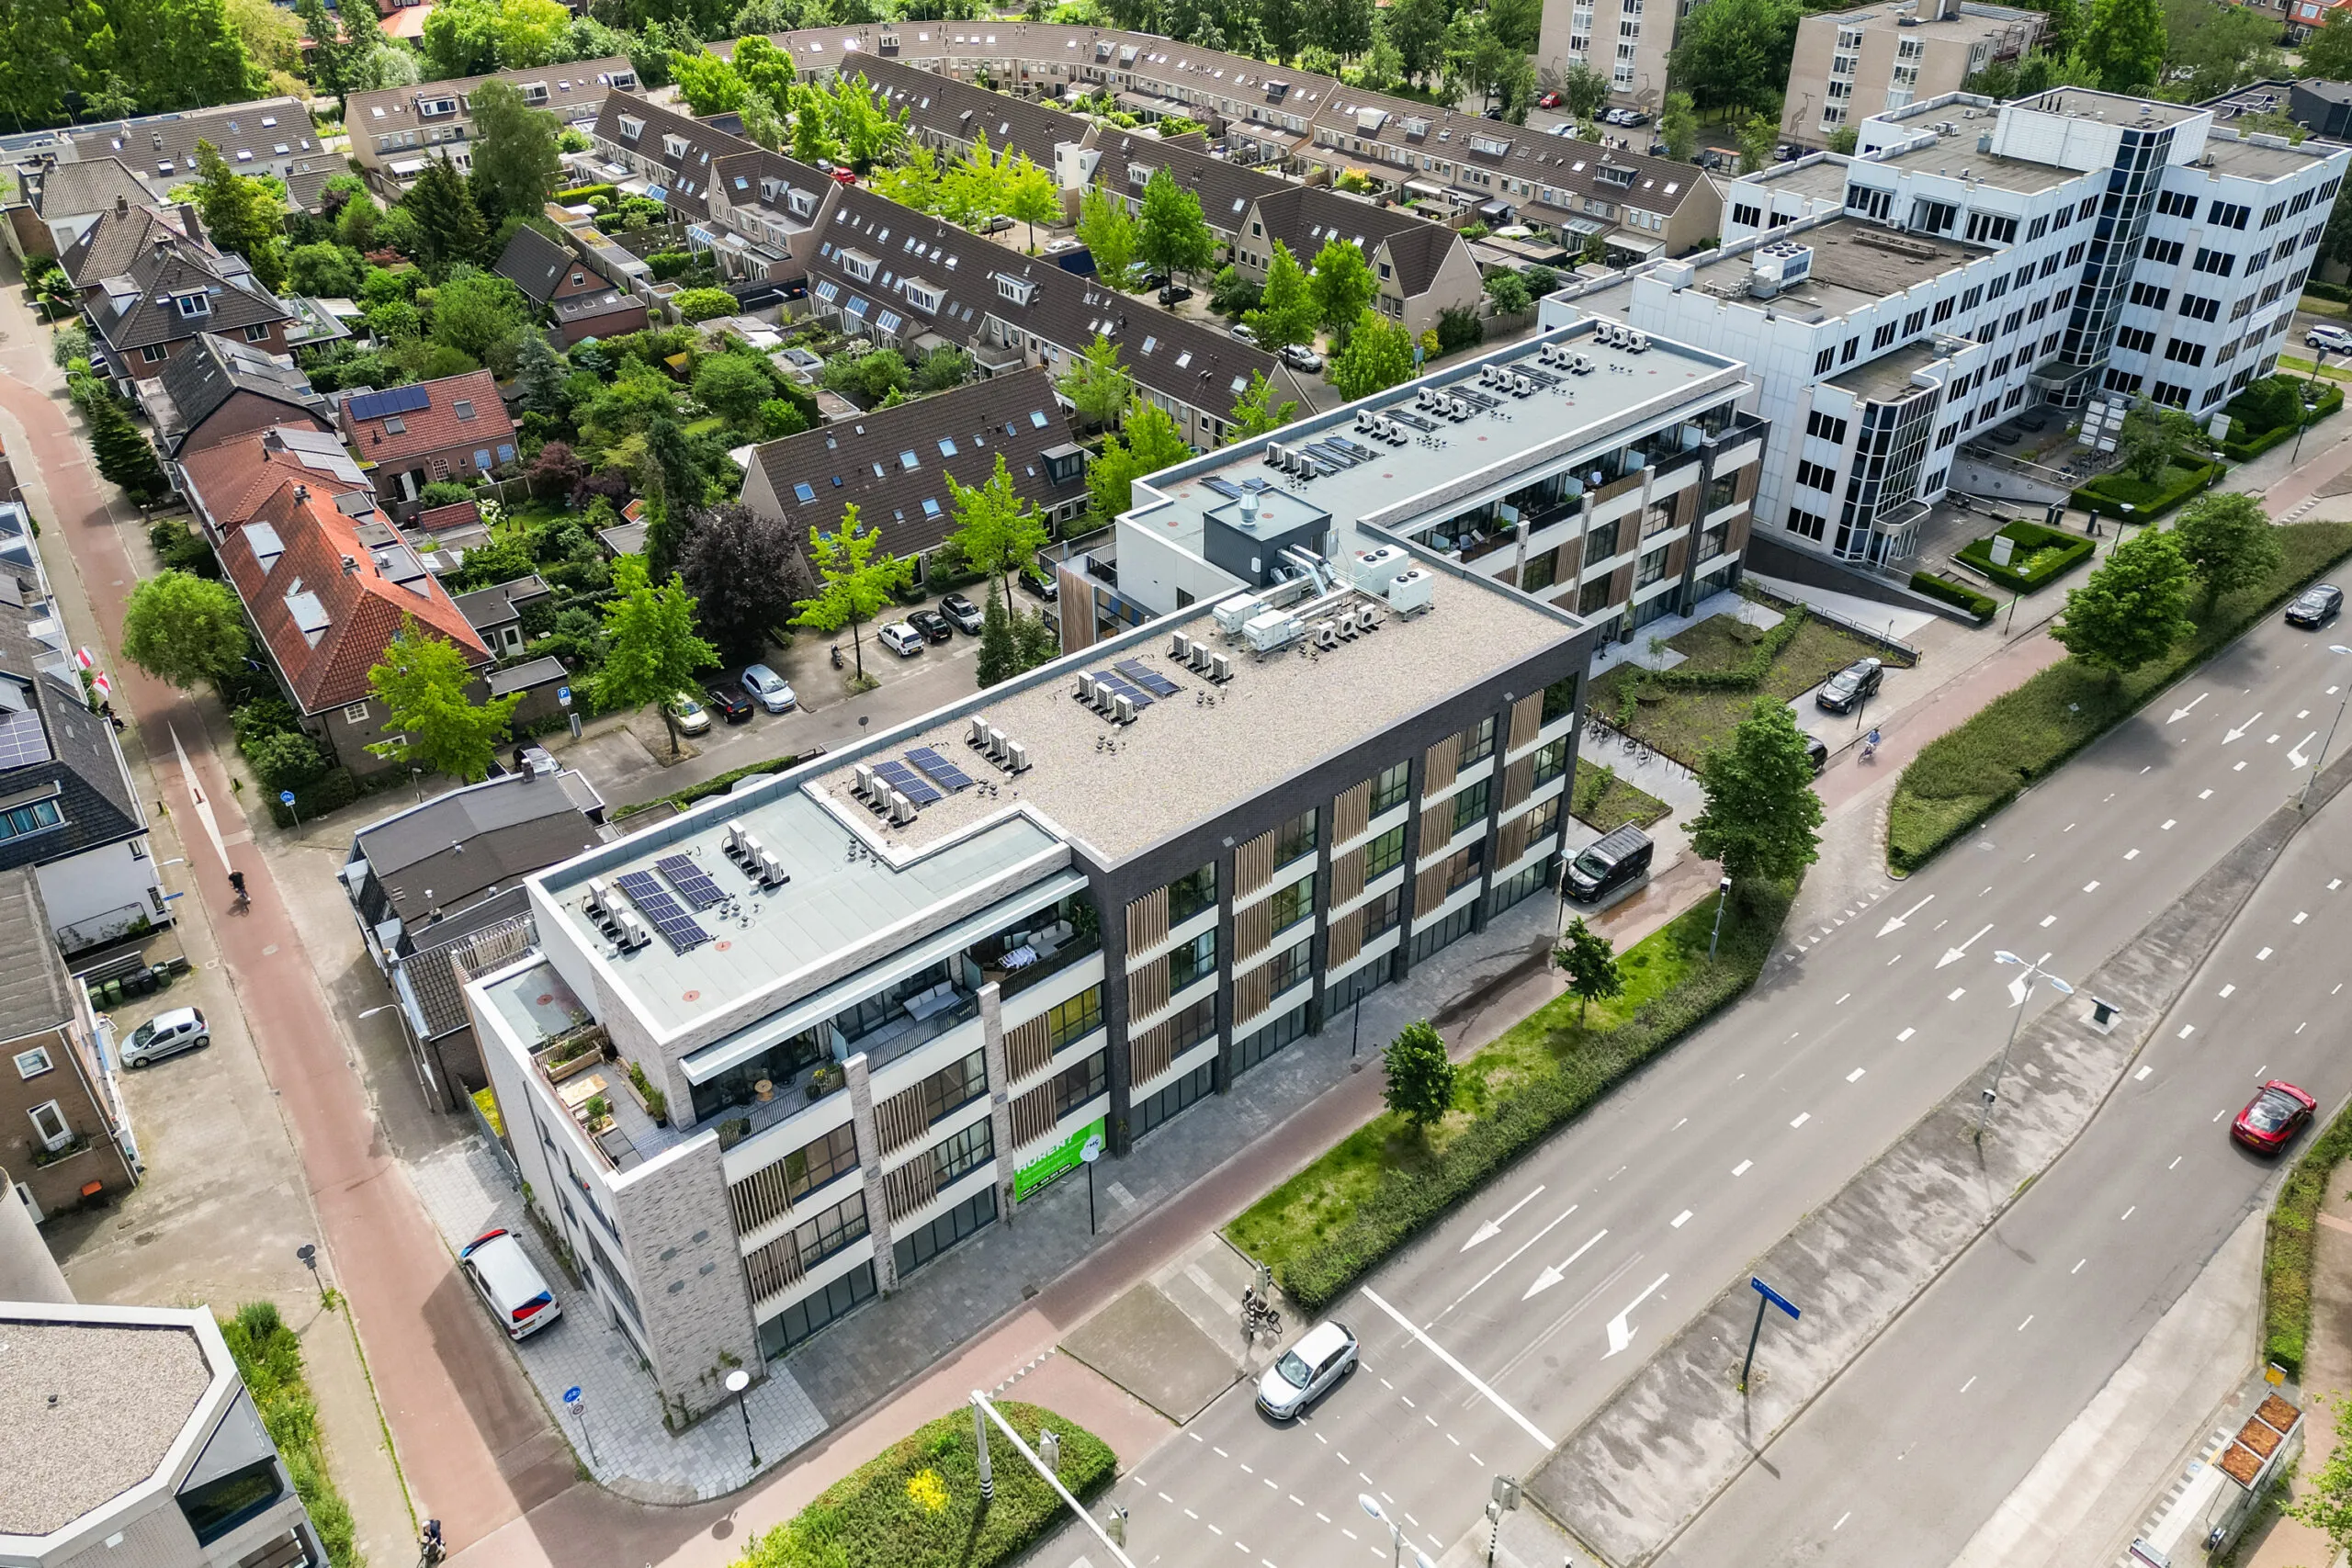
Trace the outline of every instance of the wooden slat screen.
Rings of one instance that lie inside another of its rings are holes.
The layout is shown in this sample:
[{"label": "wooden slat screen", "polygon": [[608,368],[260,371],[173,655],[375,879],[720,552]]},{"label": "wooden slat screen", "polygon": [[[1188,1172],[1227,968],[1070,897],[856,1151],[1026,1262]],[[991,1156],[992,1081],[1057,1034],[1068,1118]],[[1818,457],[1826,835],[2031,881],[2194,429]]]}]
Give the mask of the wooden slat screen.
[{"label": "wooden slat screen", "polygon": [[1265,886],[1271,879],[1274,867],[1276,831],[1270,830],[1240,845],[1236,853],[1235,886],[1237,895],[1245,896]]},{"label": "wooden slat screen", "polygon": [[1234,1019],[1237,1024],[1255,1017],[1271,1003],[1272,980],[1275,964],[1271,962],[1238,976],[1235,982]]},{"label": "wooden slat screen", "polygon": [[1505,822],[1500,829],[1496,865],[1501,867],[1513,863],[1527,848],[1530,824],[1537,814],[1531,811]]},{"label": "wooden slat screen", "polygon": [[1238,909],[1234,915],[1235,955],[1237,960],[1245,960],[1263,951],[1272,941],[1272,899],[1269,897]]},{"label": "wooden slat screen", "polygon": [[1169,932],[1169,888],[1164,886],[1129,903],[1126,910],[1127,951],[1131,953],[1146,953],[1166,940]]},{"label": "wooden slat screen", "polygon": [[1619,520],[1616,543],[1611,554],[1622,554],[1636,549],[1640,540],[1640,526],[1644,513],[1642,508],[1637,507]]},{"label": "wooden slat screen", "polygon": [[937,1166],[934,1156],[926,1155],[885,1174],[883,1183],[889,1217],[894,1223],[917,1211],[935,1196]]},{"label": "wooden slat screen", "polygon": [[1500,807],[1508,809],[1526,800],[1532,793],[1535,758],[1531,755],[1505,764]]},{"label": "wooden slat screen", "polygon": [[1359,908],[1333,917],[1329,922],[1327,942],[1326,967],[1336,967],[1353,959],[1362,950],[1361,933],[1363,911]]},{"label": "wooden slat screen", "polygon": [[1023,1147],[1050,1133],[1056,1122],[1054,1085],[1048,1083],[1012,1101],[1010,1107],[1011,1136],[1015,1150]]},{"label": "wooden slat screen", "polygon": [[1453,800],[1449,800],[1426,808],[1422,814],[1419,829],[1419,854],[1424,857],[1442,850],[1453,835],[1455,807]]},{"label": "wooden slat screen", "polygon": [[1332,842],[1345,843],[1363,832],[1370,822],[1371,780],[1366,780],[1340,795],[1334,803]]},{"label": "wooden slat screen", "polygon": [[1634,563],[1629,562],[1616,570],[1611,578],[1610,604],[1621,604],[1629,601],[1633,589],[1635,568]]},{"label": "wooden slat screen", "polygon": [[1144,1032],[1131,1041],[1129,1051],[1129,1078],[1132,1085],[1146,1084],[1167,1069],[1176,1055],[1175,1043],[1181,1019],[1171,1019]]},{"label": "wooden slat screen", "polygon": [[1051,1059],[1052,1048],[1047,1015],[1040,1015],[1007,1032],[1005,1035],[1005,1049],[1007,1070],[1012,1081],[1017,1082],[1044,1068]]},{"label": "wooden slat screen", "polygon": [[1366,881],[1364,874],[1367,853],[1367,847],[1359,847],[1335,858],[1332,863],[1331,902],[1338,903],[1351,899],[1362,892]]},{"label": "wooden slat screen", "polygon": [[1131,1020],[1142,1019],[1164,1007],[1170,996],[1169,955],[1163,954],[1128,976],[1128,1015]]},{"label": "wooden slat screen", "polygon": [[1533,744],[1541,732],[1543,695],[1540,692],[1521,699],[1511,707],[1509,729],[1508,750],[1516,751]]},{"label": "wooden slat screen", "polygon": [[738,1234],[749,1233],[791,1212],[785,1159],[780,1158],[729,1186],[729,1196]]},{"label": "wooden slat screen", "polygon": [[880,1154],[887,1155],[918,1141],[928,1131],[929,1122],[925,1111],[923,1086],[919,1084],[875,1105],[875,1122]]},{"label": "wooden slat screen", "polygon": [[1430,916],[1442,904],[1446,897],[1451,863],[1442,862],[1419,874],[1416,884],[1415,914],[1417,919]]},{"label": "wooden slat screen", "polygon": [[1665,570],[1666,577],[1679,580],[1687,565],[1690,546],[1690,536],[1686,534],[1672,540],[1668,547]]},{"label": "wooden slat screen", "polygon": [[797,1282],[803,1276],[800,1247],[797,1235],[789,1232],[751,1253],[743,1259],[751,1299],[756,1303]]},{"label": "wooden slat screen", "polygon": [[1422,792],[1425,795],[1449,787],[1458,775],[1461,747],[1460,736],[1448,737],[1429,748],[1426,754]]}]

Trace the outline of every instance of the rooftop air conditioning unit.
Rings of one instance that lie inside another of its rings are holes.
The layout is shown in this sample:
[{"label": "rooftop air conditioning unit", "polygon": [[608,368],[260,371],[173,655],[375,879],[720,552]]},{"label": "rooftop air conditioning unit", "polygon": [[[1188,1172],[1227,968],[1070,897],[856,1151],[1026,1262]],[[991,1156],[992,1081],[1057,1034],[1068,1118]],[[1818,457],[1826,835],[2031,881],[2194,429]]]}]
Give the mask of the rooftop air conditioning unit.
[{"label": "rooftop air conditioning unit", "polygon": [[967,745],[977,750],[988,750],[989,727],[984,718],[973,717],[967,739]]},{"label": "rooftop air conditioning unit", "polygon": [[643,922],[633,911],[624,910],[618,914],[618,928],[616,939],[618,946],[624,951],[633,951],[645,945],[650,940],[650,933]]},{"label": "rooftop air conditioning unit", "polygon": [[[1094,681],[1091,675],[1081,672],[1075,677],[1075,688],[1073,694],[1076,699],[1091,705],[1094,701],[1093,693]],[[861,773],[866,771],[861,768]]]},{"label": "rooftop air conditioning unit", "polygon": [[774,852],[763,850],[757,859],[759,883],[763,887],[776,887],[791,880],[780,858]]},{"label": "rooftop air conditioning unit", "polygon": [[1270,441],[1266,443],[1263,460],[1266,465],[1279,468],[1285,467],[1286,456],[1282,446],[1277,443]]},{"label": "rooftop air conditioning unit", "polygon": [[610,890],[601,878],[591,878],[588,884],[583,908],[594,915],[601,916],[609,908]]},{"label": "rooftop air conditioning unit", "polygon": [[893,826],[903,827],[912,823],[917,818],[917,808],[910,798],[902,793],[893,790],[888,793],[888,804],[889,820]]},{"label": "rooftop air conditioning unit", "polygon": [[1211,656],[1209,677],[1212,682],[1222,685],[1232,679],[1233,671],[1230,659],[1226,654],[1218,653]]},{"label": "rooftop air conditioning unit", "polygon": [[1174,632],[1171,636],[1168,657],[1181,663],[1189,658],[1193,640],[1183,632]]},{"label": "rooftop air conditioning unit", "polygon": [[875,772],[871,766],[860,763],[854,766],[854,792],[863,800],[878,803],[878,787]]},{"label": "rooftop air conditioning unit", "polygon": [[1635,354],[1645,353],[1650,344],[1648,335],[1641,331],[1629,329],[1627,335],[1627,347],[1630,352]]},{"label": "rooftop air conditioning unit", "polygon": [[1342,639],[1351,640],[1357,636],[1358,612],[1352,609],[1342,612],[1338,619],[1337,626],[1338,634]]},{"label": "rooftop air conditioning unit", "polygon": [[1005,761],[1011,743],[1001,729],[991,726],[988,728],[987,752],[990,760],[1001,764]]},{"label": "rooftop air conditioning unit", "polygon": [[1107,714],[1113,711],[1115,694],[1108,683],[1101,681],[1091,681],[1091,705],[1098,712]]},{"label": "rooftop air conditioning unit", "polygon": [[1427,570],[1416,568],[1396,578],[1388,587],[1386,597],[1390,607],[1399,615],[1408,615],[1428,609],[1434,602],[1434,576]]},{"label": "rooftop air conditioning unit", "polygon": [[1523,398],[1531,396],[1533,390],[1533,383],[1522,375],[1513,377],[1512,391],[1517,397]]},{"label": "rooftop air conditioning unit", "polygon": [[1360,411],[1355,417],[1354,426],[1358,431],[1370,432],[1376,428],[1375,417],[1368,411]]},{"label": "rooftop air conditioning unit", "polygon": [[1209,670],[1214,654],[1211,649],[1204,643],[1195,641],[1191,650],[1189,662],[1191,670],[1199,673],[1204,673]]},{"label": "rooftop air conditioning unit", "polygon": [[1359,589],[1374,592],[1384,592],[1387,583],[1409,567],[1410,561],[1405,551],[1395,546],[1385,546],[1372,550],[1358,550],[1351,556],[1351,566],[1354,583]]},{"label": "rooftop air conditioning unit", "polygon": [[1237,635],[1249,619],[1259,612],[1261,605],[1260,595],[1245,594],[1221,601],[1212,607],[1212,615],[1222,632],[1228,636]]},{"label": "rooftop air conditioning unit", "polygon": [[1252,650],[1261,655],[1280,649],[1297,639],[1303,633],[1304,624],[1298,617],[1283,611],[1270,611],[1251,620],[1243,630]]},{"label": "rooftop air conditioning unit", "polygon": [[1471,417],[1473,410],[1470,404],[1461,399],[1453,399],[1450,402],[1449,412],[1452,418],[1457,421],[1462,421]]},{"label": "rooftop air conditioning unit", "polygon": [[1377,629],[1380,623],[1378,607],[1374,604],[1366,604],[1359,610],[1357,623],[1360,634],[1369,634]]},{"label": "rooftop air conditioning unit", "polygon": [[1578,376],[1590,374],[1595,368],[1595,363],[1581,353],[1575,355],[1569,365],[1571,374]]},{"label": "rooftop air conditioning unit", "polygon": [[1339,638],[1337,626],[1333,620],[1326,619],[1317,623],[1315,629],[1315,639],[1318,649],[1332,649],[1338,646]]},{"label": "rooftop air conditioning unit", "polygon": [[1125,725],[1134,723],[1137,713],[1133,699],[1125,694],[1114,694],[1111,716],[1118,724]]},{"label": "rooftop air conditioning unit", "polygon": [[1007,741],[1005,764],[1009,771],[1016,774],[1026,771],[1030,765],[1027,749],[1023,744],[1016,741]]}]

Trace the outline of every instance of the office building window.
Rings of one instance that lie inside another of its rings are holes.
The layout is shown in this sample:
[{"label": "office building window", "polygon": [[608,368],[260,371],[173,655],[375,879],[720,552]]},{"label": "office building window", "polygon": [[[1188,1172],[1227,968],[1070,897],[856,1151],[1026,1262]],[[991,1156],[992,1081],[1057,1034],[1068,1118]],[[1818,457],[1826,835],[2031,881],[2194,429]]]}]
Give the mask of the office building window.
[{"label": "office building window", "polygon": [[[1491,802],[1491,779],[1482,779],[1462,789],[1454,797],[1453,823],[1451,836],[1457,836],[1484,822],[1488,815]],[[1424,845],[1421,850],[1425,855],[1439,846]]]},{"label": "office building window", "polygon": [[1171,926],[1180,924],[1217,902],[1216,865],[1212,862],[1169,885],[1169,920]]},{"label": "office building window", "polygon": [[1311,917],[1315,908],[1315,877],[1311,874],[1279,889],[1271,896],[1270,914],[1272,932],[1279,933]]},{"label": "office building window", "polygon": [[1172,995],[1215,972],[1217,963],[1217,930],[1213,926],[1194,939],[1177,947],[1170,954],[1169,989]]},{"label": "office building window", "polygon": [[899,1240],[893,1250],[899,1274],[902,1279],[993,1222],[998,1216],[997,1197],[993,1184],[981,1190],[919,1230]]},{"label": "office building window", "polygon": [[1204,1062],[1171,1084],[1133,1105],[1130,1117],[1131,1135],[1139,1139],[1197,1102],[1214,1094],[1215,1063]]},{"label": "office building window", "polygon": [[1306,1034],[1306,1007],[1303,1002],[1237,1043],[1232,1069],[1236,1076],[1247,1071]]},{"label": "office building window", "polygon": [[1374,779],[1367,815],[1374,818],[1404,802],[1409,791],[1409,763],[1401,761],[1385,770]]},{"label": "office building window", "polygon": [[1318,811],[1309,808],[1283,824],[1277,831],[1274,860],[1277,868],[1302,857],[1314,852],[1318,843]]},{"label": "office building window", "polygon": [[[1050,1008],[1046,1015],[1048,1036],[1051,1049],[1058,1051],[1102,1026],[1102,987],[1099,984]],[[983,1072],[978,1089],[985,1093],[986,1085]]]},{"label": "office building window", "polygon": [[1496,717],[1490,716],[1468,730],[1464,731],[1458,766],[1465,769],[1491,756],[1495,749],[1498,726]]},{"label": "office building window", "polygon": [[1412,941],[1412,957],[1415,964],[1420,963],[1468,932],[1474,922],[1476,900],[1472,900],[1442,920],[1415,931]]},{"label": "office building window", "polygon": [[1097,1051],[1086,1059],[1061,1073],[1054,1081],[1056,1120],[1069,1115],[1103,1093],[1105,1089],[1107,1051]]},{"label": "office building window", "polygon": [[871,1263],[863,1264],[760,1325],[759,1339],[763,1358],[774,1359],[876,1294],[875,1271]]}]

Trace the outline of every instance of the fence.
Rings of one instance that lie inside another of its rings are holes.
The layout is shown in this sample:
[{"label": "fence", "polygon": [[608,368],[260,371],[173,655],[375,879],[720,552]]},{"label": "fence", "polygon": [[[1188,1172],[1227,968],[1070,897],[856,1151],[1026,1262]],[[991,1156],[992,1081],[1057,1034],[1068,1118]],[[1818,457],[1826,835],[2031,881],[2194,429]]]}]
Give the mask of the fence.
[{"label": "fence", "polygon": [[[1889,656],[1891,660],[1905,668],[1916,667],[1921,657],[1921,649],[1894,637],[1890,627],[1882,631],[1854,619],[1807,603],[1802,606],[1810,617],[1828,623],[1855,637],[1877,646]],[[1798,602],[1786,599],[1757,585],[1752,579],[1744,580],[1740,591],[1755,601],[1785,612],[1799,607]]]}]

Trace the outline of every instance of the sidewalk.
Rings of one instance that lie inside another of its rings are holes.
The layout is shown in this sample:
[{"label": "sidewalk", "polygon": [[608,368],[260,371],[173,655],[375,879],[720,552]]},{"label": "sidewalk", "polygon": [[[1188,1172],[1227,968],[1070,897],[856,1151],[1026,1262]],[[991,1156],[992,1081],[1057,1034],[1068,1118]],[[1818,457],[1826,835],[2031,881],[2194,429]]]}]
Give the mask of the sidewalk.
[{"label": "sidewalk", "polygon": [[[2304,1453],[2292,1486],[2298,1495],[2307,1493],[2309,1480],[2324,1465],[2335,1448],[2335,1400],[2352,1394],[2352,1183],[2346,1183],[2352,1169],[2341,1165],[2332,1173],[2318,1217],[2312,1286],[2312,1320],[2302,1372],[2306,1427]],[[2268,1525],[2257,1527],[2242,1544],[2235,1559],[2242,1568],[2331,1568],[2340,1559],[2321,1530],[2272,1512]]]}]

